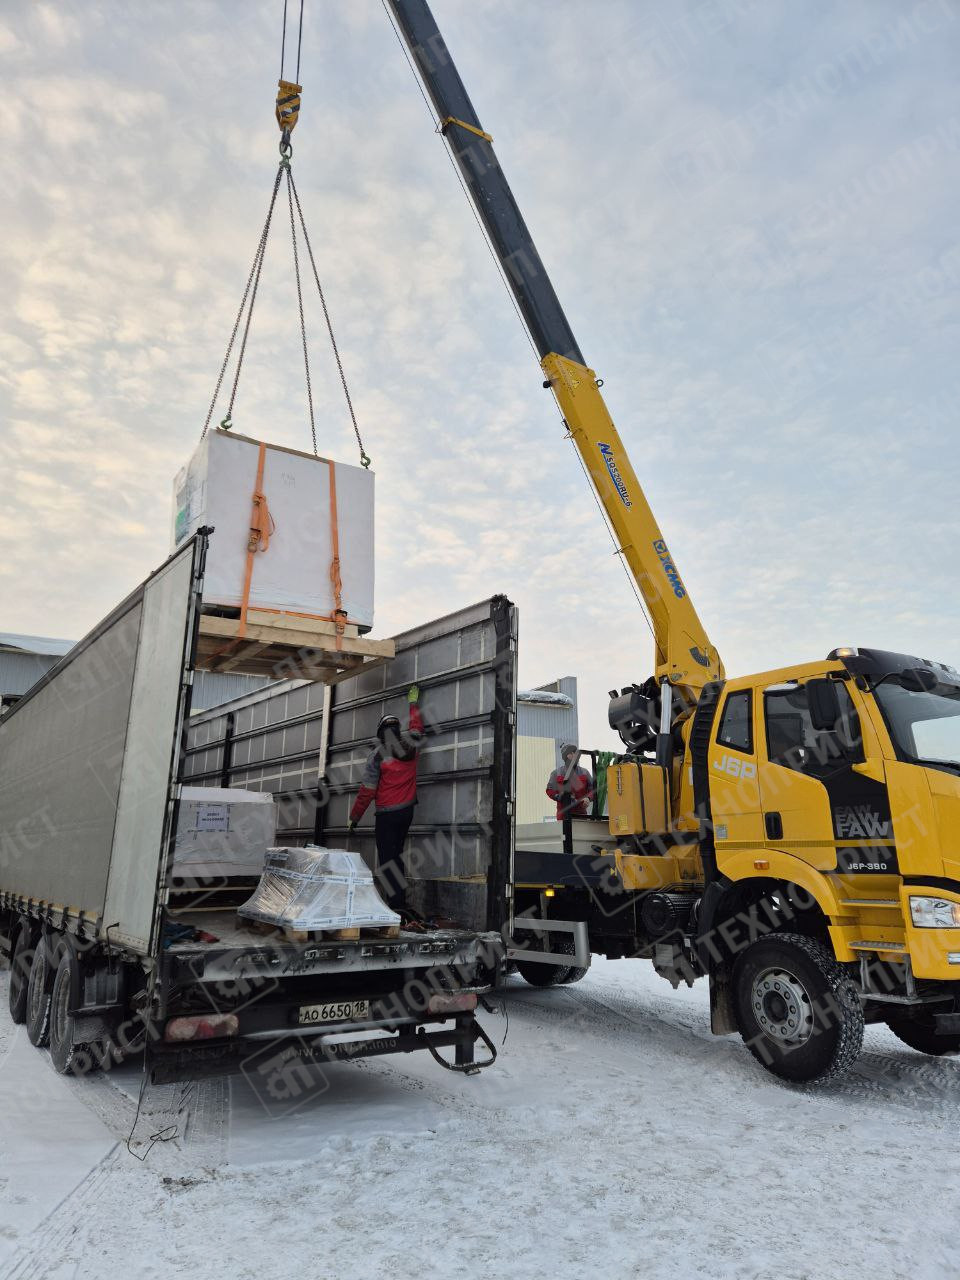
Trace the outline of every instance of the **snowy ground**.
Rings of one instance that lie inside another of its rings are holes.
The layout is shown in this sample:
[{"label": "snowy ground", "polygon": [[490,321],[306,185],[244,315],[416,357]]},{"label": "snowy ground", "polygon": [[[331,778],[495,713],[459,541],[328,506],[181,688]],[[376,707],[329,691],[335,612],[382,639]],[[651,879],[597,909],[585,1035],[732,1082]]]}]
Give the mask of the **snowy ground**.
[{"label": "snowy ground", "polygon": [[[297,1100],[262,1102],[242,1078],[147,1090],[129,1149],[140,1081],[135,1067],[78,1082],[60,1078],[6,1016],[5,973],[0,989],[0,1280],[66,1280],[82,1276],[284,1278],[452,1277],[595,1278],[777,1277],[781,1280],[869,1277],[945,1280],[958,1274],[960,1064],[914,1054],[883,1029],[868,1028],[866,1051],[853,1078],[818,1090],[783,1088],[762,1072],[736,1038],[714,1039],[709,1033],[704,990],[674,992],[642,962],[597,962],[581,985],[537,992],[515,979],[505,1002],[510,1021],[498,1064],[480,1077],[465,1080],[443,1071],[426,1055],[333,1067]],[[484,1021],[499,1044],[508,1022],[501,1014]]]}]

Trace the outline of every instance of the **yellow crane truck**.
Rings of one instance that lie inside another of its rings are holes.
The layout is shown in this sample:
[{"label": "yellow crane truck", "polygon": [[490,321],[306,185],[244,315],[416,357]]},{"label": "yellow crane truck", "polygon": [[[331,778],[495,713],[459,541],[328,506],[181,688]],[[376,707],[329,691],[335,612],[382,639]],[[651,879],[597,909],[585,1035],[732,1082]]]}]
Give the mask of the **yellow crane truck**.
[{"label": "yellow crane truck", "polygon": [[388,5],[543,366],[544,386],[552,392],[647,609],[655,636],[655,672],[640,684],[611,693],[609,717],[627,750],[608,770],[608,819],[577,820],[561,852],[515,850],[514,915],[557,922],[540,946],[546,959],[520,969],[540,985],[575,980],[584,972],[582,953],[572,966],[570,922],[587,928],[592,953],[648,958],[672,984],[708,978],[714,1032],[739,1032],[757,1059],[774,1074],[791,1081],[825,1080],[848,1069],[861,1050],[864,1022],[885,1022],[905,1044],[934,1055],[960,1050],[960,673],[929,659],[875,649],[844,647],[803,665],[729,679],[691,601],[601,395],[601,381],[583,357],[494,153],[425,0],[388,0]]}]

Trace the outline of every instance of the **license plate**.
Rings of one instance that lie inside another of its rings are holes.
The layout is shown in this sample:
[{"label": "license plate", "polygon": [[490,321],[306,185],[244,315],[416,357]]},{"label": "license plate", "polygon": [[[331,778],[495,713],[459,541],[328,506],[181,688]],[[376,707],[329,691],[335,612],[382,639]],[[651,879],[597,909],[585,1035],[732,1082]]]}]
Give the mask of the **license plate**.
[{"label": "license plate", "polygon": [[300,1006],[298,1014],[298,1025],[312,1025],[330,1022],[345,1022],[369,1018],[369,1000],[352,1001],[344,1001]]}]

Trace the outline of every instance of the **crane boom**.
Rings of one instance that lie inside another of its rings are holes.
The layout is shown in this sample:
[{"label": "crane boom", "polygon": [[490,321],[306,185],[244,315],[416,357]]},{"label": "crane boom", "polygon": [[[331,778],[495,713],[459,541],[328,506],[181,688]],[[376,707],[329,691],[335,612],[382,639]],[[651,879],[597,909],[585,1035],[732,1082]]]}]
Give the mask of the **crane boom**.
[{"label": "crane boom", "polygon": [[647,606],[656,639],[656,677],[696,693],[708,682],[723,676],[722,666],[691,601],[600,392],[598,377],[585,361],[494,152],[491,137],[483,129],[426,0],[386,0],[449,143],[467,189],[496,254],[539,355],[544,373],[614,532],[618,546]]}]

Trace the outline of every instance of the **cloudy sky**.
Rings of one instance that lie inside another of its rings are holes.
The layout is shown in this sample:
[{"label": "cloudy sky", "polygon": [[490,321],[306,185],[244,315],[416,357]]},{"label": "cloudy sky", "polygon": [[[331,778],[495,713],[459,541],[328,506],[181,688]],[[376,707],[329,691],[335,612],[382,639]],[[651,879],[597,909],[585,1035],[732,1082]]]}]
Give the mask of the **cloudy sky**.
[{"label": "cloudy sky", "polygon": [[[960,204],[960,0],[435,0],[434,9],[588,359],[605,380],[605,395],[698,609],[731,674],[808,660],[843,642],[904,649],[958,664]],[[196,444],[262,222],[276,166],[275,98],[282,0],[0,0],[0,164],[3,168],[0,354],[0,629],[78,638],[168,554],[171,479]],[[307,0],[294,166],[378,485],[377,633],[386,635],[499,591],[521,606],[521,681],[579,676],[583,742],[612,746],[605,724],[606,689],[649,674],[653,645],[522,331],[378,0]],[[310,447],[288,240],[274,235],[234,419],[244,434]],[[309,308],[321,452],[353,461],[355,446],[314,301]]]}]

